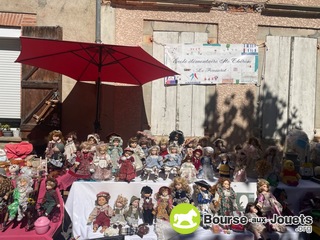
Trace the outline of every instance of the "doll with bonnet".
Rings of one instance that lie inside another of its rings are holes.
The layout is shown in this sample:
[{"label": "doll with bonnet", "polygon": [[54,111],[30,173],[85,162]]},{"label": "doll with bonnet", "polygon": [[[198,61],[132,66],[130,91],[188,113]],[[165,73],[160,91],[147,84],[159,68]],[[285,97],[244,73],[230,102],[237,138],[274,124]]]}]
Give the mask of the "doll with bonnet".
[{"label": "doll with bonnet", "polygon": [[91,151],[94,152],[96,151],[96,147],[100,142],[100,136],[96,133],[90,133],[92,134],[88,134],[87,139],[88,144],[91,146]]},{"label": "doll with bonnet", "polygon": [[140,198],[136,197],[137,196],[132,196],[130,200],[129,208],[125,211],[124,216],[126,220],[128,225],[132,227],[138,227],[138,223],[142,216],[142,214],[140,206]]},{"label": "doll with bonnet", "polygon": [[99,192],[96,197],[95,205],[96,205],[92,212],[90,214],[87,221],[87,225],[91,225],[92,222],[93,224],[93,232],[97,231],[99,227],[103,228],[99,231],[102,233],[108,228],[110,227],[110,222],[111,218],[114,214],[113,210],[109,205],[110,194],[107,192]]},{"label": "doll with bonnet", "polygon": [[97,180],[110,180],[112,177],[112,162],[110,157],[108,153],[107,154],[108,149],[108,145],[102,142],[100,142],[96,147],[96,152],[93,158],[93,161],[91,167],[92,175],[92,179]]}]

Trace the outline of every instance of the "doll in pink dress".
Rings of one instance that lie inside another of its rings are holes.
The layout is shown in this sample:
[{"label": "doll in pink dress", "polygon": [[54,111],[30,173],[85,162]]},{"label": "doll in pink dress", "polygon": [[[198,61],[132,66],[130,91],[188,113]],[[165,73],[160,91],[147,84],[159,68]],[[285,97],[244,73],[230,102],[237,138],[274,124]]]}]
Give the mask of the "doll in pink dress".
[{"label": "doll in pink dress", "polygon": [[104,143],[100,142],[100,144],[96,146],[96,153],[95,153],[91,167],[92,175],[92,179],[97,180],[110,180],[112,177],[112,162],[110,157],[108,153],[107,154],[108,146],[108,145]]},{"label": "doll in pink dress", "polygon": [[102,234],[109,226],[110,228],[110,222],[111,218],[114,214],[113,210],[109,205],[108,203],[110,198],[110,194],[107,192],[101,192],[97,194],[97,199],[95,202],[96,207],[93,210],[90,214],[87,223],[87,225],[91,225],[92,222],[93,224],[93,232],[97,231],[99,227],[103,227],[100,231]]},{"label": "doll in pink dress", "polygon": [[87,142],[82,142],[80,146],[80,152],[77,152],[76,162],[75,162],[74,166],[69,169],[63,176],[59,176],[57,179],[59,188],[62,190],[66,190],[69,186],[71,186],[73,182],[82,179],[90,179],[91,175],[90,170],[93,159],[93,154],[91,151],[91,146],[92,145]]},{"label": "doll in pink dress", "polygon": [[135,178],[136,174],[134,164],[135,164],[135,160],[133,156],[132,156],[134,151],[130,148],[128,147],[124,149],[124,154],[122,155],[118,161],[119,165],[120,165],[119,174],[119,180],[125,181],[129,183]]}]

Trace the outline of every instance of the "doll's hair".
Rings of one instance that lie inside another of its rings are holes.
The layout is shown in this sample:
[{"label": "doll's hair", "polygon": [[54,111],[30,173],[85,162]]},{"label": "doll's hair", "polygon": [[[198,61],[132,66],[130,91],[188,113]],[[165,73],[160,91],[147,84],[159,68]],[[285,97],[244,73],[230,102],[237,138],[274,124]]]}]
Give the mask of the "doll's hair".
[{"label": "doll's hair", "polygon": [[51,177],[50,179],[50,177],[46,179],[46,185],[48,185],[52,187],[52,189],[56,189],[56,188],[58,184],[56,179]]},{"label": "doll's hair", "polygon": [[130,147],[130,144],[135,143],[139,144],[138,143],[138,138],[136,137],[132,137],[128,140],[128,144]]},{"label": "doll's hair", "polygon": [[182,189],[188,193],[191,193],[191,188],[188,183],[186,179],[181,177],[176,177],[172,180],[174,181],[170,184],[170,187],[171,191],[175,189],[175,187],[177,184],[181,184],[182,185]]},{"label": "doll's hair", "polygon": [[199,145],[204,148],[204,147],[208,147],[210,144],[210,140],[208,136],[203,136],[205,137],[201,137],[198,141],[198,145]]},{"label": "doll's hair", "polygon": [[114,206],[115,208],[117,203],[121,203],[123,206],[124,208],[128,203],[128,199],[120,194],[121,195],[118,195],[116,200],[115,201]]},{"label": "doll's hair", "polygon": [[267,185],[269,191],[270,186],[269,182],[267,180],[263,179],[258,179],[257,186],[257,193],[260,193],[262,191],[261,188],[263,185]]},{"label": "doll's hair", "polygon": [[49,133],[49,138],[48,136],[49,141],[53,140],[54,135],[55,136],[58,136],[60,140],[64,143],[64,138],[62,132],[59,130],[54,130]]},{"label": "doll's hair", "polygon": [[222,146],[225,146],[225,141],[220,137],[218,138],[214,141],[214,146],[217,147],[218,147],[221,142]]},{"label": "doll's hair", "polygon": [[103,142],[101,142],[96,146],[96,150],[98,154],[99,154],[101,150],[103,150],[107,153],[108,146],[109,145]]},{"label": "doll's hair", "polygon": [[175,152],[179,153],[180,152],[178,147],[174,145],[170,145],[168,149],[168,152],[171,153],[172,153],[172,150],[174,149],[178,150]]},{"label": "doll's hair", "polygon": [[184,143],[184,135],[182,131],[180,130],[175,130],[171,132],[169,136],[169,142],[173,142],[175,138],[176,135],[178,135],[178,144],[181,145]]},{"label": "doll's hair", "polygon": [[186,155],[184,159],[182,160],[182,164],[189,161],[192,162],[192,156]]},{"label": "doll's hair", "polygon": [[229,183],[230,189],[231,187],[231,180],[228,178],[224,177],[220,177],[215,185],[217,191],[218,187],[220,190],[223,186],[223,183],[226,181],[230,182]]},{"label": "doll's hair", "polygon": [[171,190],[170,188],[166,186],[162,186],[158,191],[155,196],[155,199],[158,200],[165,190],[166,192],[167,190],[169,197],[171,194]]},{"label": "doll's hair", "polygon": [[26,175],[20,175],[17,179],[17,186],[18,188],[22,186],[19,185],[21,185],[21,181],[23,180],[26,181],[27,185],[27,187],[32,187],[33,183],[33,180],[30,176]]},{"label": "doll's hair", "polygon": [[160,148],[161,145],[165,145],[168,146],[169,141],[167,140],[169,139],[167,139],[163,137],[162,137],[159,142],[158,144]]},{"label": "doll's hair", "polygon": [[143,186],[145,187],[142,187],[141,191],[141,195],[146,194],[152,194],[153,192],[152,188],[148,186]]},{"label": "doll's hair", "polygon": [[253,202],[248,202],[247,204],[244,212],[246,213],[250,213],[251,209],[251,207],[255,206],[254,207],[258,210],[258,208],[257,208],[255,203]]},{"label": "doll's hair", "polygon": [[68,133],[65,137],[67,140],[70,136],[75,142],[77,139],[77,133],[74,131],[72,131]]},{"label": "doll's hair", "polygon": [[82,150],[87,149],[85,150],[90,150],[91,148],[91,144],[87,141],[85,141],[80,144],[80,149]]},{"label": "doll's hair", "polygon": [[151,155],[151,152],[155,149],[156,150],[156,154],[158,155],[160,151],[160,147],[156,145],[153,146],[148,149],[148,154]]}]

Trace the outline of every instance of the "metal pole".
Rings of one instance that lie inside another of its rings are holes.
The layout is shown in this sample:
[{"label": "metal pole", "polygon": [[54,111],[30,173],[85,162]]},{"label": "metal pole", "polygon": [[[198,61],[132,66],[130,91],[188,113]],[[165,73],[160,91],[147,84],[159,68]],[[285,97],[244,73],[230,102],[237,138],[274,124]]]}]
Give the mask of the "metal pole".
[{"label": "metal pole", "polygon": [[95,42],[97,43],[101,43],[101,0],[96,0],[96,38]]}]

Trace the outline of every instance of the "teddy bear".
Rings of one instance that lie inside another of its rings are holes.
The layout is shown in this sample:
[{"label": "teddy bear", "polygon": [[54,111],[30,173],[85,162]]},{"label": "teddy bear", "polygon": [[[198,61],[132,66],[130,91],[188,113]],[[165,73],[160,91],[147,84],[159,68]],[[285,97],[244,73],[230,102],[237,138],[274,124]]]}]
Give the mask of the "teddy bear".
[{"label": "teddy bear", "polygon": [[280,175],[283,183],[289,186],[297,186],[299,183],[299,179],[302,177],[297,172],[295,169],[294,162],[291,160],[284,160],[282,171]]}]

